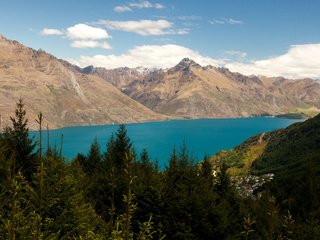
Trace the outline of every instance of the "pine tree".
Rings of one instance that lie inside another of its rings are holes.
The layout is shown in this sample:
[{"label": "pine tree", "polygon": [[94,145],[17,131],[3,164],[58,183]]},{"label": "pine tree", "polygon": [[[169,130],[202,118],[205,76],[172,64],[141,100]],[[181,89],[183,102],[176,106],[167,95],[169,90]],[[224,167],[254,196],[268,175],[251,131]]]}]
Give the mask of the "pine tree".
[{"label": "pine tree", "polygon": [[146,149],[144,148],[141,153],[140,156],[140,162],[142,167],[146,174],[150,174],[153,169],[153,167],[149,157],[149,155]]},{"label": "pine tree", "polygon": [[80,165],[85,173],[89,175],[92,175],[100,164],[101,164],[102,159],[102,155],[100,150],[100,146],[96,138],[95,138],[93,142],[90,147],[90,149],[87,155],[79,154],[77,155],[76,160]]},{"label": "pine tree", "polygon": [[127,129],[126,131],[125,125],[120,125],[117,131],[114,146],[115,148],[113,154],[114,154],[113,161],[115,162],[113,162],[116,167],[123,169],[125,168],[125,165],[126,155],[130,154],[132,150],[132,144],[130,139],[127,134]]},{"label": "pine tree", "polygon": [[27,125],[28,121],[26,118],[26,111],[24,108],[24,104],[22,98],[16,103],[15,117],[10,117],[11,122],[12,126],[6,127],[4,132],[1,136],[2,140],[6,147],[6,159],[13,159],[13,168],[16,173],[20,169],[24,175],[30,182],[32,175],[36,172],[37,166],[35,159],[37,154],[35,150],[35,144],[33,140],[29,135],[29,129]]},{"label": "pine tree", "polygon": [[230,193],[232,192],[232,188],[229,173],[227,172],[228,168],[228,167],[225,162],[222,162],[220,168],[220,170],[217,175],[217,179],[216,190],[220,195],[225,196]]}]

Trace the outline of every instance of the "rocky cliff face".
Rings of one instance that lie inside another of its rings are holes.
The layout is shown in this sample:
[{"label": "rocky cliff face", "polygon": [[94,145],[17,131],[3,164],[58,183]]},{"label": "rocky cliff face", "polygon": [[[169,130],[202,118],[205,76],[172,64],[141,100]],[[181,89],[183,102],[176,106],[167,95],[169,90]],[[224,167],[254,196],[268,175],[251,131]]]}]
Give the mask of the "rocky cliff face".
[{"label": "rocky cliff face", "polygon": [[60,61],[51,55],[41,50],[33,50],[22,45],[16,41],[12,41],[0,36],[0,114],[2,118],[2,125],[8,123],[9,115],[13,115],[16,101],[21,97],[26,104],[28,111],[28,117],[32,128],[36,128],[34,118],[40,110],[44,115],[46,123],[51,127],[58,127],[76,125],[85,125],[117,123],[160,120],[165,118],[128,97],[111,84],[97,76],[81,73],[79,69],[71,68],[72,65]]},{"label": "rocky cliff face", "polygon": [[[215,118],[244,117],[264,115],[274,115],[286,113],[293,111],[319,111],[320,105],[320,87],[319,82],[311,79],[293,80],[281,78],[272,78],[252,76],[245,76],[241,74],[231,72],[225,68],[217,68],[210,66],[203,67],[196,63],[190,59],[184,59],[172,68],[165,70],[156,70],[133,76],[130,69],[103,70],[107,73],[103,78],[112,83],[130,97],[138,101],[144,105],[159,113],[166,114],[177,117],[194,118]],[[121,81],[121,79],[126,79],[126,81]]]}]

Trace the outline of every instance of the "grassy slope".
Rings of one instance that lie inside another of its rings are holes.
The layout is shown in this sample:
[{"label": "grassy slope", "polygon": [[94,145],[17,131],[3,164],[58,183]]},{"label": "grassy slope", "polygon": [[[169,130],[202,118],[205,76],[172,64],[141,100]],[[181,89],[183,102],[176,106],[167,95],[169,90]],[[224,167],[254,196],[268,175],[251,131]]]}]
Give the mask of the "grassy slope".
[{"label": "grassy slope", "polygon": [[233,175],[245,175],[250,173],[252,165],[260,156],[263,152],[267,144],[270,137],[270,133],[264,133],[252,137],[248,139],[233,149],[226,151],[222,151],[215,155],[210,158],[211,162],[218,167],[220,160],[225,161],[229,167],[229,172]]},{"label": "grassy slope", "polygon": [[232,150],[222,152],[210,158],[214,162],[224,158],[231,168],[229,170],[232,175],[245,175],[249,174],[260,175],[270,173],[274,173],[274,180],[264,185],[264,189],[268,190],[271,194],[275,196],[281,206],[285,209],[292,211],[292,213],[297,214],[302,217],[320,217],[320,119],[320,114],[313,118],[301,123],[296,123],[286,128],[261,135],[261,134],[250,138]]},{"label": "grassy slope", "polygon": [[273,132],[270,134],[270,138],[262,154],[254,163],[252,167],[252,170],[257,173],[269,172],[278,173],[299,171],[311,164],[319,165],[320,161],[315,160],[320,158],[320,115],[317,116],[302,123],[297,123],[290,126],[285,129]]},{"label": "grassy slope", "polygon": [[294,124],[286,128],[267,133],[259,134],[248,139],[230,151],[223,151],[211,157],[212,162],[215,163],[222,159],[226,161],[231,168],[230,171],[236,173],[247,173],[252,172],[259,174],[270,172],[276,173],[280,172],[297,170],[310,164],[311,159],[320,158],[320,114],[318,116],[301,123]]}]

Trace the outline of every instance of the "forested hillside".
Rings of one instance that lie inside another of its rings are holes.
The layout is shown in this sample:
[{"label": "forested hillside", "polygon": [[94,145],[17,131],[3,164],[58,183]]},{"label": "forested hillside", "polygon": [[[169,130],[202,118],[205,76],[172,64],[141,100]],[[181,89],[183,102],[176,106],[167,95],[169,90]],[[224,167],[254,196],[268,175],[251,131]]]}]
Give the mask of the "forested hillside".
[{"label": "forested hillside", "polygon": [[[66,162],[63,156],[62,146],[51,146],[46,152],[42,151],[42,142],[46,140],[46,132],[42,130],[43,117],[40,112],[36,121],[40,131],[40,139],[30,139],[28,132],[28,123],[23,102],[19,101],[10,125],[3,130],[0,136],[0,239],[167,239],[312,239],[320,239],[319,204],[319,117],[310,120],[273,133],[264,134],[250,139],[231,152],[223,152],[211,158],[206,158],[199,164],[194,163],[185,145],[173,150],[166,169],[161,172],[156,165],[148,156],[147,149],[139,156],[135,153],[134,145],[127,134],[125,126],[121,125],[104,147],[100,146],[94,139],[88,154],[79,154],[70,162]],[[274,173],[264,184],[260,184],[252,194],[245,194],[239,186],[239,180],[249,176],[256,181],[256,177]]]}]

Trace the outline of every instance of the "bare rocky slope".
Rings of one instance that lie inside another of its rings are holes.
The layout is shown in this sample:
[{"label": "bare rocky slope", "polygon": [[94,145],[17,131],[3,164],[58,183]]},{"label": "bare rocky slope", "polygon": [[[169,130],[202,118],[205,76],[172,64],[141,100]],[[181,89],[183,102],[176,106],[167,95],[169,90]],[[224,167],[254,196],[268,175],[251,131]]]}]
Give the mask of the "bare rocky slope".
[{"label": "bare rocky slope", "polygon": [[244,117],[266,115],[276,115],[290,113],[298,113],[302,112],[308,115],[313,115],[319,112],[320,104],[320,85],[318,81],[310,79],[292,80],[280,77],[274,78],[251,76],[245,76],[241,74],[231,72],[225,68],[218,68],[210,66],[203,67],[191,60],[186,58],[174,67],[166,70],[140,71],[136,69],[125,68],[110,70],[99,68],[81,69],[86,73],[100,76],[117,87],[129,96],[158,113],[179,117],[192,118],[219,118]]},{"label": "bare rocky slope", "polygon": [[26,47],[16,41],[11,41],[0,35],[0,113],[3,126],[8,123],[9,116],[13,115],[16,103],[19,98],[23,99],[26,105],[29,121],[32,129],[36,127],[34,119],[40,110],[45,117],[45,121],[51,128],[75,125],[87,125],[134,122],[161,120],[165,118],[164,116],[156,113],[127,96],[110,83],[97,76],[87,75],[67,66],[53,56],[41,50],[35,50]]}]

